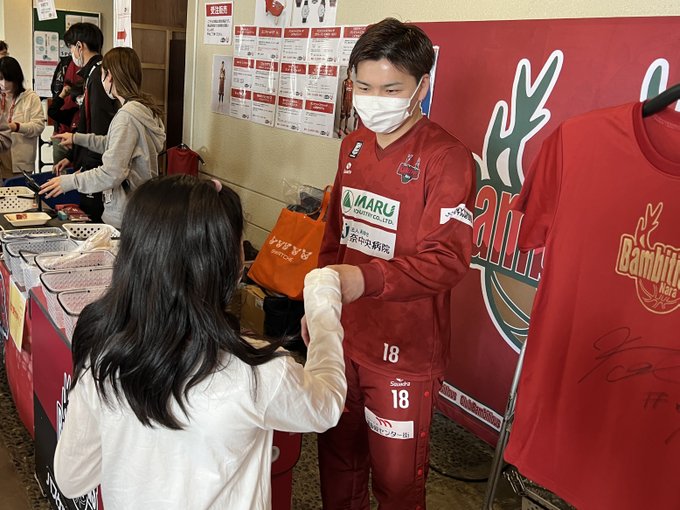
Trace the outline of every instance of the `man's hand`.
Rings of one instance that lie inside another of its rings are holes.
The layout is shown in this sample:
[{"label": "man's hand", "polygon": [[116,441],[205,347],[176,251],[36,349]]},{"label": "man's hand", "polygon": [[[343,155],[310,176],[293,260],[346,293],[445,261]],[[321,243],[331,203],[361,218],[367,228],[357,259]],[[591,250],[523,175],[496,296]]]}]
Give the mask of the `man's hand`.
[{"label": "man's hand", "polygon": [[61,142],[58,144],[70,149],[73,145],[73,133],[67,132],[59,134],[54,134],[52,137],[53,140]]},{"label": "man's hand", "polygon": [[327,267],[335,271],[339,274],[341,283],[342,301],[343,304],[349,304],[363,296],[365,285],[363,274],[357,266],[346,264],[342,264],[338,265],[331,265]]},{"label": "man's hand", "polygon": [[54,197],[61,195],[64,191],[61,186],[61,177],[59,176],[51,179],[42,185],[40,189],[40,194],[45,195],[45,198],[49,198]]},{"label": "man's hand", "polygon": [[58,176],[62,173],[62,171],[71,165],[71,161],[67,158],[64,158],[61,160],[53,166],[53,173]]},{"label": "man's hand", "polygon": [[69,85],[64,85],[59,95],[60,98],[64,99],[70,94],[71,88]]}]

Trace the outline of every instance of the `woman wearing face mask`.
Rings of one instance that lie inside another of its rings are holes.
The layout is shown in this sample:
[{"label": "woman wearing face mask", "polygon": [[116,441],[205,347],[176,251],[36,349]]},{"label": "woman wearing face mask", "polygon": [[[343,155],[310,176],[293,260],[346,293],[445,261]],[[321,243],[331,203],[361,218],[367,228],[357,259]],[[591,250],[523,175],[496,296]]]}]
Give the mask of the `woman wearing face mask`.
[{"label": "woman wearing face mask", "polygon": [[9,178],[23,170],[30,173],[34,172],[37,152],[37,139],[45,128],[45,120],[39,96],[32,90],[25,89],[23,72],[17,60],[12,57],[7,56],[0,59],[0,108],[9,125],[12,140],[11,153],[6,150],[0,158],[3,179]]},{"label": "woman wearing face mask", "polygon": [[162,113],[149,94],[141,91],[142,72],[140,60],[133,49],[120,47],[111,50],[105,55],[101,65],[102,86],[109,97],[118,99],[122,105],[111,122],[107,136],[91,134],[65,133],[54,136],[67,146],[76,144],[102,154],[102,165],[86,172],[58,176],[45,183],[41,192],[48,198],[75,189],[82,193],[103,192],[104,210],[102,217],[103,221],[119,229],[121,224],[128,193],[158,174],[157,159],[165,141],[165,132],[161,117]]}]

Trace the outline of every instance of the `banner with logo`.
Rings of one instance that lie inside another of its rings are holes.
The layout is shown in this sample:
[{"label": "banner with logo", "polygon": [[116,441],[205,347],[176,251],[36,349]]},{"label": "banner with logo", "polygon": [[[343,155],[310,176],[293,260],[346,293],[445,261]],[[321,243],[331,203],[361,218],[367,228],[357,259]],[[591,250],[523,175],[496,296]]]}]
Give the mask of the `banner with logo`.
[{"label": "banner with logo", "polygon": [[451,341],[451,361],[440,396],[441,410],[491,444],[496,442],[520,348],[527,336],[532,302],[542,271],[542,251],[525,254],[515,251],[522,216],[510,211],[528,170],[544,139],[564,120],[592,110],[652,97],[680,80],[680,17],[581,19],[427,23],[420,24],[438,47],[437,95],[430,117],[456,136],[472,150],[477,168],[477,195],[474,224],[472,268],[455,290],[451,308],[454,326]]}]

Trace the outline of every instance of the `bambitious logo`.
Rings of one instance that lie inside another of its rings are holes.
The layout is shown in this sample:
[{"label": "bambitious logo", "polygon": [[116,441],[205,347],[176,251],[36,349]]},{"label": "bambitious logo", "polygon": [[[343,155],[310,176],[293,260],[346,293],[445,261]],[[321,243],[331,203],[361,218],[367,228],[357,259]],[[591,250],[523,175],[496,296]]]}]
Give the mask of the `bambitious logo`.
[{"label": "bambitious logo", "polygon": [[659,242],[652,243],[651,234],[658,228],[664,204],[660,202],[654,207],[648,204],[644,215],[638,221],[634,235],[626,234],[621,236],[619,249],[616,264],[616,272],[622,276],[626,276],[634,280],[638,299],[645,308],[651,312],[659,314],[665,314],[675,311],[680,305],[679,291],[680,287],[680,248]]},{"label": "bambitious logo", "polygon": [[480,270],[482,290],[488,313],[504,340],[517,351],[527,337],[531,304],[542,268],[542,252],[522,253],[517,250],[518,235],[522,216],[510,210],[520,191],[524,177],[522,164],[525,145],[550,119],[550,112],[544,107],[560,74],[564,58],[562,51],[556,50],[550,55],[535,81],[531,84],[531,63],[525,58],[518,63],[513,85],[513,101],[510,105],[501,100],[495,105],[485,137],[482,156],[474,154],[476,166],[478,189],[475,205],[472,267]]}]

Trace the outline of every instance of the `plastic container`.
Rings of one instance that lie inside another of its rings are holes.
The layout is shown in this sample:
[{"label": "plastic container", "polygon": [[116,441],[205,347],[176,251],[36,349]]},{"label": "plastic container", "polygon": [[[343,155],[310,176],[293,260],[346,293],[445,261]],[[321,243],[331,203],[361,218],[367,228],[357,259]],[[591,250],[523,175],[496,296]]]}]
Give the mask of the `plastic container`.
[{"label": "plastic container", "polygon": [[33,196],[34,192],[29,188],[25,186],[9,186],[5,187],[0,187],[0,196],[14,196],[18,195],[27,196]]},{"label": "plastic container", "polygon": [[67,338],[71,340],[79,315],[86,306],[95,301],[106,291],[106,287],[95,288],[83,290],[66,291],[58,292],[57,297],[58,301],[63,311],[64,324],[64,328]]},{"label": "plastic container", "polygon": [[69,237],[76,240],[85,240],[95,233],[105,229],[109,230],[111,239],[120,237],[120,232],[112,226],[105,224],[79,223],[67,223],[63,225],[64,230],[67,232]]},{"label": "plastic container", "polygon": [[9,242],[5,248],[5,259],[15,281],[21,286],[25,285],[22,265],[24,263],[21,257],[21,252],[24,251],[27,255],[31,253],[35,254],[49,252],[74,250],[78,245],[75,241],[67,239],[52,239],[48,240],[32,239],[32,240]]},{"label": "plastic container", "polygon": [[67,233],[59,227],[40,227],[38,228],[33,228],[10,230],[4,230],[0,231],[0,243],[3,249],[7,243],[11,242],[32,240],[67,239]]},{"label": "plastic container", "polygon": [[54,271],[50,271],[43,273],[39,277],[43,287],[47,302],[49,312],[58,327],[64,328],[64,318],[62,308],[57,297],[59,292],[71,290],[84,290],[92,288],[108,287],[111,281],[113,270],[109,267],[95,267],[93,268],[82,268],[70,270]]},{"label": "plastic container", "polygon": [[35,258],[36,265],[43,271],[67,270],[81,268],[104,267],[112,267],[115,261],[115,256],[112,252],[105,250],[97,250],[95,251],[73,252],[56,252],[39,254]]}]

